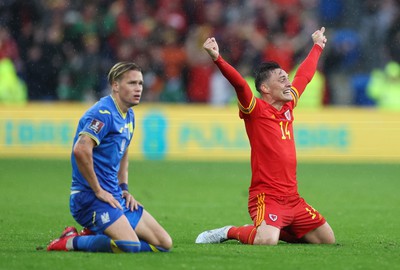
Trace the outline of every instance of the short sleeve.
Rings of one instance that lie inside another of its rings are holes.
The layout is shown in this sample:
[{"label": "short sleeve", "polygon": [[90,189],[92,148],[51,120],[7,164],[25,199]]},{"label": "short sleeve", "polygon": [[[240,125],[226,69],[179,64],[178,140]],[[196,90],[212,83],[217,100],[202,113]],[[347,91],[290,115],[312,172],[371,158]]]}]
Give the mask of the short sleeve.
[{"label": "short sleeve", "polygon": [[84,120],[83,127],[78,135],[85,134],[92,138],[98,146],[100,144],[102,139],[108,134],[111,128],[112,124],[112,116],[110,111],[106,110],[97,109],[90,112]]}]

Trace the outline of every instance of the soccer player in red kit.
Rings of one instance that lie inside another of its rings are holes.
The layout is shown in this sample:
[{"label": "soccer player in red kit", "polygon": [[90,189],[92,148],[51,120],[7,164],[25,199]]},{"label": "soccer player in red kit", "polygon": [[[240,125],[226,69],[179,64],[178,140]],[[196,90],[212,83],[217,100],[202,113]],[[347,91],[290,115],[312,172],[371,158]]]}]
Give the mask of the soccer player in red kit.
[{"label": "soccer player in red kit", "polygon": [[251,148],[251,161],[252,177],[249,189],[248,210],[254,224],[237,227],[229,226],[203,232],[196,239],[195,243],[220,243],[230,239],[235,239],[245,244],[276,245],[281,240],[292,243],[333,244],[335,240],[333,231],[323,216],[299,195],[296,176],[296,169],[297,163],[293,127],[293,111],[300,97],[316,71],[318,61],[327,40],[324,34],[325,28],[323,27],[312,34],[313,46],[307,57],[300,65],[292,83],[288,80],[288,75],[276,62],[268,62],[262,63],[256,72],[255,82],[256,88],[261,93],[261,98],[256,98],[242,76],[220,56],[218,44],[214,38],[208,38],[203,46],[222,73],[235,89],[239,101],[240,116],[244,121]]}]

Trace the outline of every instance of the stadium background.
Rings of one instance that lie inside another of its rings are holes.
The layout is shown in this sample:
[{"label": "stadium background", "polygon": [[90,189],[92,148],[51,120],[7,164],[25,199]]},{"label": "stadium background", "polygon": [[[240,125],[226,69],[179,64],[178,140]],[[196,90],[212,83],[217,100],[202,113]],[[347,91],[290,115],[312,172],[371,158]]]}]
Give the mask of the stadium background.
[{"label": "stadium background", "polygon": [[299,159],[317,161],[400,161],[399,142],[400,79],[399,55],[400,1],[390,0],[381,1],[301,0],[236,1],[210,0],[204,1],[174,0],[96,1],[38,0],[30,1],[10,0],[0,2],[0,157],[69,157],[72,137],[78,118],[95,100],[109,93],[106,78],[107,71],[115,61],[134,60],[144,68],[145,89],[141,104],[136,108],[137,122],[131,156],[138,159],[248,160],[249,148],[243,125],[237,116],[234,92],[200,47],[207,36],[215,36],[220,44],[222,55],[242,73],[251,84],[252,79],[251,67],[264,60],[276,60],[292,74],[311,46],[310,34],[322,25],[327,28],[328,45],[324,52],[314,81],[302,99],[296,113],[296,137]]}]

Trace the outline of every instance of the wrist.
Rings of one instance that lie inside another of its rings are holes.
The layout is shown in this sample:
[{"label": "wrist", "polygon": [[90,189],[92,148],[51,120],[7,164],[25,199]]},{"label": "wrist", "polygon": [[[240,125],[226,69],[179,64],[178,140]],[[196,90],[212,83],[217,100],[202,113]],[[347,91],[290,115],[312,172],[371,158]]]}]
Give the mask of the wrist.
[{"label": "wrist", "polygon": [[96,194],[97,194],[102,191],[102,190],[101,186],[96,187],[92,188],[93,192]]},{"label": "wrist", "polygon": [[129,191],[128,186],[128,184],[126,183],[122,183],[118,185],[120,186],[118,187],[120,187],[122,191]]}]

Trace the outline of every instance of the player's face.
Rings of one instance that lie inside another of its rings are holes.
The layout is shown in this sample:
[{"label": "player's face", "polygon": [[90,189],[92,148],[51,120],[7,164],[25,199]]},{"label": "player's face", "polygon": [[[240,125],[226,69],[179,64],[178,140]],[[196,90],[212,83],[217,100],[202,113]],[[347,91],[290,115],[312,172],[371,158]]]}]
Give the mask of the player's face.
[{"label": "player's face", "polygon": [[142,72],[135,70],[130,70],[123,74],[121,80],[117,83],[117,87],[116,87],[119,98],[123,105],[129,108],[138,104],[139,104],[143,89],[143,77]]},{"label": "player's face", "polygon": [[283,102],[285,103],[290,101],[294,98],[293,97],[291,93],[291,83],[288,78],[288,75],[284,70],[280,69],[276,69],[272,71],[271,70],[271,75],[267,83],[270,91],[269,91],[272,99],[277,102]]}]

